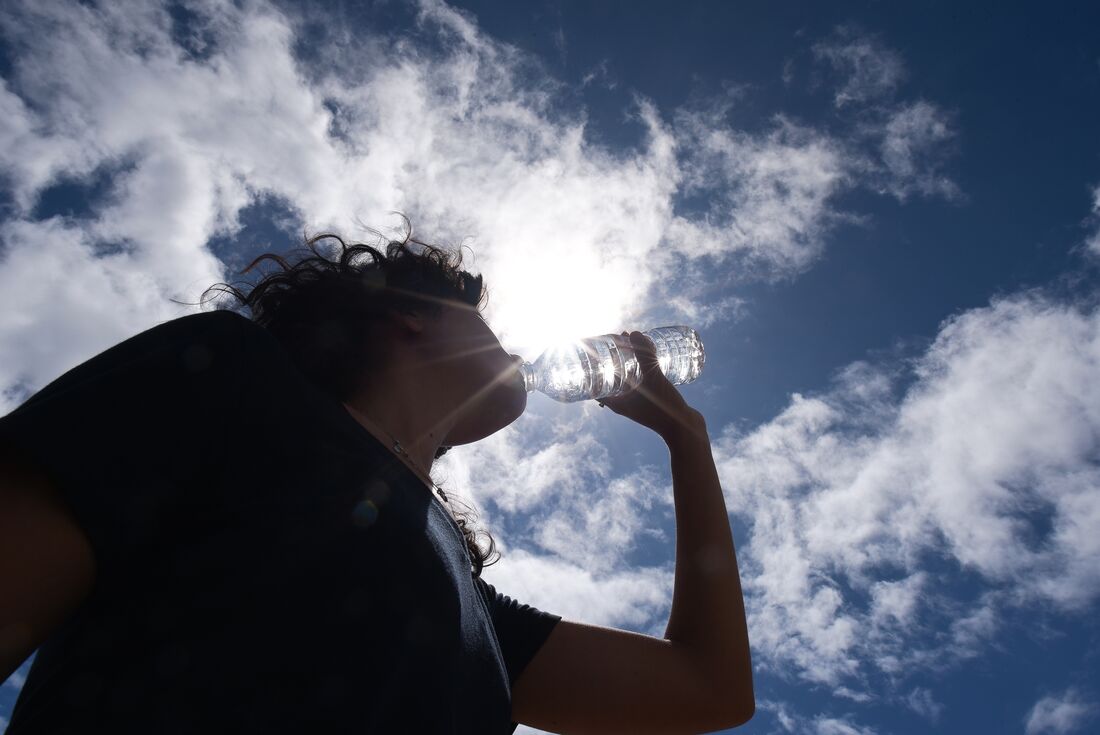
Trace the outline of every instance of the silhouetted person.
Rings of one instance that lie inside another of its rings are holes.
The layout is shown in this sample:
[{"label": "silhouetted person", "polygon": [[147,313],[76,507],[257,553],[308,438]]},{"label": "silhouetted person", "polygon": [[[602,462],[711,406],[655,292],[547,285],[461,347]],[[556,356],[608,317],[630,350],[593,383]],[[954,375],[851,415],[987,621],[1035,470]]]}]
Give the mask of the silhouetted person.
[{"label": "silhouetted person", "polygon": [[[703,420],[657,369],[652,347],[634,332],[647,376],[638,391],[603,403],[662,435],[671,452],[678,535],[675,595],[665,639],[569,621],[504,596],[479,576],[495,549],[478,545],[471,514],[457,512],[429,475],[432,463],[452,446],[474,442],[504,428],[524,412],[527,397],[517,366],[479,314],[486,295],[481,278],[461,270],[461,256],[414,241],[390,242],[385,252],[325,234],[307,240],[309,251],[294,264],[273,253],[260,256],[280,264],[245,293],[224,283],[210,288],[234,295],[252,314],[223,309],[173,319],[126,340],[67,372],[0,420],[0,677],[8,677],[34,650],[38,652],[12,714],[9,735],[40,733],[509,733],[517,722],[562,732],[703,732],[737,725],[753,715],[753,690],[740,586],[729,526]],[[324,239],[339,243],[333,259],[315,248]]]}]

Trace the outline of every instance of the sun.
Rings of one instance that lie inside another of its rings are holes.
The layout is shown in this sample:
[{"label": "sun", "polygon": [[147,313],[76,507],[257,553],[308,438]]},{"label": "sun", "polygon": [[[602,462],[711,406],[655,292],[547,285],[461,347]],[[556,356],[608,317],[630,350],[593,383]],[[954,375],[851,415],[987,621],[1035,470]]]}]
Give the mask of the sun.
[{"label": "sun", "polygon": [[490,296],[486,317],[506,350],[532,361],[546,348],[581,338],[631,329],[620,323],[634,295],[628,285],[598,265],[594,258],[554,257],[550,252],[534,256],[527,252],[526,257],[498,260],[486,278]]}]

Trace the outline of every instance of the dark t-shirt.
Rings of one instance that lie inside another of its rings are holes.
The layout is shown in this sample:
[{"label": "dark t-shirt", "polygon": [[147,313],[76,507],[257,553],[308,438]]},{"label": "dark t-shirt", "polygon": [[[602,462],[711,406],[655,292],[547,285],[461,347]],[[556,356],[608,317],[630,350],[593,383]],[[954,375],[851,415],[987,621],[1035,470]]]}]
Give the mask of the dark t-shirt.
[{"label": "dark t-shirt", "polygon": [[220,311],[177,318],[130,338],[64,374],[0,420],[0,444],[13,445],[49,474],[90,540],[98,564],[94,590],[76,613],[40,647],[14,709],[7,733],[183,733],[231,731],[239,733],[511,733],[511,687],[561,617],[518,603],[473,574],[461,532],[439,500],[395,455],[304,376],[267,331],[236,312]]}]

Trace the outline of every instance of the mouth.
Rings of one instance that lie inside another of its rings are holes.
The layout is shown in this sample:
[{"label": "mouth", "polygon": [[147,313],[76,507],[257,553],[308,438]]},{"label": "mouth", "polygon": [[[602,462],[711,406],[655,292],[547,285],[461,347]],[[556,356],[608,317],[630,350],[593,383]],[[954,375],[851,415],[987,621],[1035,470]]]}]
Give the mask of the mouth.
[{"label": "mouth", "polygon": [[522,370],[521,367],[524,361],[520,356],[515,355],[511,356],[514,364],[514,381],[521,390],[526,394],[526,379]]}]

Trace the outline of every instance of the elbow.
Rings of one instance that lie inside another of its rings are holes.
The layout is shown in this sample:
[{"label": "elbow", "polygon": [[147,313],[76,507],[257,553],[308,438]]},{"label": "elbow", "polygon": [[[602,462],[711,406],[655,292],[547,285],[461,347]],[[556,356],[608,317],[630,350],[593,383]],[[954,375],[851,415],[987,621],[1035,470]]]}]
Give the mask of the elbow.
[{"label": "elbow", "polygon": [[725,663],[718,669],[710,668],[707,701],[713,727],[707,732],[738,727],[747,723],[754,717],[756,706],[751,660],[747,657],[743,657],[734,665]]},{"label": "elbow", "polygon": [[751,676],[746,680],[742,680],[731,686],[725,687],[725,695],[724,700],[726,705],[723,709],[723,728],[739,727],[749,722],[755,714],[755,696]]},{"label": "elbow", "polygon": [[693,732],[711,732],[739,727],[748,723],[755,714],[755,699],[751,698],[742,701],[730,698],[723,702],[721,708],[713,709],[706,721],[706,726],[701,730],[693,730]]},{"label": "elbow", "polygon": [[731,713],[731,721],[728,727],[739,727],[749,722],[755,714],[755,698],[751,694],[747,700]]}]

